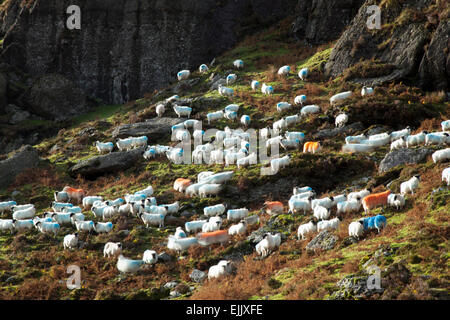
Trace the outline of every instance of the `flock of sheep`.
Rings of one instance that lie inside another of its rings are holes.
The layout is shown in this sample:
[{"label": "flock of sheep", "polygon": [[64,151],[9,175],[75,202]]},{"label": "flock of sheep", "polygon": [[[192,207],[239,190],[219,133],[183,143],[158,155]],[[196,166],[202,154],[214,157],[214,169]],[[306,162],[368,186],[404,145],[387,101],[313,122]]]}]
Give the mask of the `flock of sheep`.
[{"label": "flock of sheep", "polygon": [[[65,186],[64,190],[54,193],[53,212],[46,212],[41,216],[36,216],[36,210],[33,204],[19,205],[14,201],[0,202],[0,214],[12,213],[11,219],[0,219],[0,230],[13,232],[34,229],[44,234],[57,235],[62,226],[72,227],[76,232],[66,235],[63,240],[63,249],[78,249],[78,233],[110,233],[114,227],[110,219],[116,215],[132,216],[147,227],[163,228],[166,215],[179,213],[180,207],[179,202],[158,205],[151,186],[132,194],[113,200],[106,200],[100,196],[88,196],[85,190]],[[360,212],[362,208],[367,215],[377,206],[391,206],[399,210],[405,205],[405,195],[412,193],[419,187],[420,177],[415,176],[401,184],[400,194],[394,194],[389,190],[375,194],[369,189],[319,198],[314,190],[307,186],[294,188],[292,197],[288,201],[289,214],[311,214],[311,219],[298,227],[297,235],[300,240],[304,240],[308,234],[328,229],[338,229],[344,214]],[[250,215],[248,208],[230,209],[223,203],[203,208],[205,219],[186,222],[184,229],[180,227],[167,240],[168,249],[179,252],[184,251],[195,245],[209,246],[216,243],[225,244],[234,236],[246,234],[248,226],[260,222],[258,214]],[[227,127],[215,133],[214,142],[198,145],[192,153],[193,163],[236,165],[237,169],[257,163],[257,152],[250,153],[250,135],[242,129],[233,130]],[[285,150],[303,148],[303,152],[316,153],[321,151],[320,141],[305,141],[305,133],[286,130],[310,114],[320,113],[321,109],[316,105],[302,106],[308,100],[305,95],[295,97],[293,105],[287,102],[280,102],[275,106],[278,112],[288,112],[294,105],[301,106],[300,112],[274,122],[272,130],[268,127],[261,129],[258,134],[266,141],[266,147],[279,145]],[[442,122],[442,132],[412,134],[409,127],[399,131],[368,136],[364,134],[346,137],[342,152],[368,152],[390,143],[391,149],[408,148],[421,144],[432,144],[445,145],[450,143],[450,120]],[[220,195],[224,185],[232,178],[234,171],[214,172],[207,171],[199,173],[196,183],[185,177],[174,180],[173,189],[190,197],[208,197]],[[186,121],[172,127],[172,141],[190,141],[189,128],[193,130],[193,138],[202,141],[205,133],[201,128],[201,120],[189,119],[193,108],[176,104],[180,97],[174,95],[156,107],[157,116],[162,117],[168,105],[173,104],[173,109],[178,117],[187,117]],[[185,154],[182,148],[158,145],[148,146],[148,136],[120,139],[115,143],[120,152],[134,148],[147,147],[142,157],[148,160],[164,155],[175,164],[183,163]],[[133,260],[122,256],[122,244],[109,242],[104,245],[104,258],[117,257],[117,267],[120,272],[136,272],[145,264],[156,264],[159,255],[153,250],[146,250],[141,260]],[[379,232],[386,226],[387,220],[383,215],[378,215],[351,222],[348,228],[349,235],[358,239],[363,236],[365,230],[375,229]],[[256,252],[264,258],[281,245],[281,234],[266,233],[256,247]],[[208,124],[223,118],[233,121],[238,118],[239,104],[230,104],[225,109],[207,113],[206,118]],[[224,260],[209,269],[208,278],[214,278],[231,273],[231,262]],[[267,201],[262,210],[269,215],[281,214],[286,210],[281,201]],[[274,173],[290,164],[290,154],[270,160],[270,168]],[[260,88],[263,94],[272,95],[275,89],[254,79],[250,85],[253,91]],[[434,162],[450,160],[450,148],[435,151],[432,156]],[[113,152],[114,143],[97,141],[95,145],[100,153]],[[352,92],[348,91],[332,96],[329,103],[335,104],[352,96]],[[343,112],[336,117],[335,126],[345,126],[350,118]],[[219,85],[219,95],[234,96],[234,89]],[[442,180],[450,184],[450,167],[442,171]],[[188,79],[191,75],[187,69],[177,74],[179,81]],[[289,66],[282,66],[277,73],[281,76],[287,76],[291,71]],[[246,129],[251,121],[250,115],[242,115],[240,121]],[[299,78],[306,82],[309,70],[305,68],[298,72]],[[229,74],[226,79],[227,85],[236,83],[237,74]],[[373,88],[362,87],[361,96],[374,94]],[[84,214],[87,210],[91,211],[97,221],[85,220]],[[236,60],[233,64],[238,70],[244,67],[243,60]],[[205,64],[199,67],[200,74],[209,71]],[[223,229],[224,221],[228,222],[228,229]]]}]

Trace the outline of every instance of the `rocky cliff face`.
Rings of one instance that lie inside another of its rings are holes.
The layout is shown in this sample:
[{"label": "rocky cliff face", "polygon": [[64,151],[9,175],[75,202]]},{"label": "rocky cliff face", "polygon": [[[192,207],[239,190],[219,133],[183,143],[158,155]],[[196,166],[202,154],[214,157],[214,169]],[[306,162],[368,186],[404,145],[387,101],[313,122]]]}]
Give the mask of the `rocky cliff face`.
[{"label": "rocky cliff face", "polygon": [[[143,96],[146,93],[165,86],[176,79],[176,72],[185,68],[194,70],[202,63],[209,63],[215,56],[234,45],[241,35],[263,27],[288,15],[293,11],[297,0],[272,1],[268,0],[201,0],[172,1],[168,0],[75,0],[54,0],[12,1],[7,2],[1,16],[4,39],[3,57],[6,62],[36,77],[51,73],[61,75],[72,81],[89,95],[100,98],[109,103],[120,103]],[[81,30],[69,30],[65,27],[68,16],[66,12],[67,7],[72,4],[79,5],[81,9]]]}]

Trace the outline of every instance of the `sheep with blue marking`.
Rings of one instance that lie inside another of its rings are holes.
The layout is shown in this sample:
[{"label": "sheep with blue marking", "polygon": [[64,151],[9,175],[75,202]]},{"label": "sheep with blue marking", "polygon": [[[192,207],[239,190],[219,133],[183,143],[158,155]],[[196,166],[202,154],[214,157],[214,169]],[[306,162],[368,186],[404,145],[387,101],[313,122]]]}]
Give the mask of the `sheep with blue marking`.
[{"label": "sheep with blue marking", "polygon": [[144,212],[139,214],[139,218],[143,221],[146,227],[148,228],[151,226],[158,226],[159,228],[164,227],[165,214],[150,213],[146,213]]},{"label": "sheep with blue marking", "polygon": [[242,60],[238,59],[233,62],[234,67],[238,69],[242,69],[244,66],[244,62]]},{"label": "sheep with blue marking", "polygon": [[348,214],[352,213],[356,213],[360,211],[362,205],[361,200],[358,196],[356,199],[352,199],[345,201],[338,202],[336,205],[337,207],[337,214],[345,213]]},{"label": "sheep with blue marking", "polygon": [[297,105],[299,105],[304,106],[302,105],[306,102],[307,98],[306,95],[300,95],[295,97],[294,102]]},{"label": "sheep with blue marking", "polygon": [[190,71],[188,70],[181,70],[181,71],[177,73],[177,77],[179,81],[186,80],[188,79],[190,75]]},{"label": "sheep with blue marking", "polygon": [[446,149],[439,150],[433,153],[432,156],[433,162],[435,163],[448,160],[450,159],[450,148],[446,148]]},{"label": "sheep with blue marking", "polygon": [[276,108],[278,112],[283,112],[288,110],[293,106],[290,103],[286,102],[279,102],[278,104],[277,102]]},{"label": "sheep with blue marking", "polygon": [[29,230],[33,229],[35,225],[34,224],[34,220],[30,219],[24,220],[17,220],[13,219],[12,222],[14,226],[15,229],[20,232],[20,231]]},{"label": "sheep with blue marking", "polygon": [[218,87],[218,91],[221,96],[225,96],[230,97],[234,96],[234,90],[230,88],[226,87],[222,85],[219,85]]},{"label": "sheep with blue marking", "polygon": [[269,86],[264,83],[263,84],[261,87],[261,92],[266,95],[272,95],[274,92],[274,88],[271,86]]},{"label": "sheep with blue marking", "polygon": [[[173,108],[174,112],[177,114],[178,118],[182,117],[186,117],[189,118],[192,112],[192,108],[190,107],[185,106],[181,106],[175,105]],[[184,123],[183,126],[184,128]]]},{"label": "sheep with blue marking", "polygon": [[252,90],[254,91],[258,90],[258,89],[260,86],[260,82],[256,80],[252,80],[251,85]]},{"label": "sheep with blue marking", "polygon": [[94,222],[92,221],[78,221],[73,218],[72,218],[76,227],[77,231],[82,232],[90,232],[94,231]]},{"label": "sheep with blue marking", "polygon": [[224,117],[228,120],[230,120],[234,122],[237,118],[238,116],[237,112],[233,111],[227,111],[224,115]]},{"label": "sheep with blue marking", "polygon": [[183,158],[184,150],[181,148],[171,148],[170,150],[166,152],[166,155],[169,160],[173,163],[176,164],[180,164],[183,162]]},{"label": "sheep with blue marking", "polygon": [[120,152],[121,151],[128,151],[132,149],[133,147],[133,140],[130,136],[130,138],[120,139],[117,140],[116,145]]},{"label": "sheep with blue marking", "polygon": [[146,136],[142,136],[138,137],[132,137],[132,147],[135,148],[146,147],[148,142],[148,137]]},{"label": "sheep with blue marking", "polygon": [[45,217],[49,217],[62,226],[65,225],[72,225],[72,216],[76,213],[62,213],[54,212],[50,212],[45,214]]},{"label": "sheep with blue marking", "polygon": [[303,81],[306,81],[308,74],[308,68],[302,68],[298,73],[299,78]]},{"label": "sheep with blue marking", "polygon": [[111,142],[105,142],[105,143],[98,141],[96,141],[95,145],[97,149],[100,154],[109,153],[111,153],[114,148],[114,144]]},{"label": "sheep with blue marking", "polygon": [[425,145],[431,145],[433,144],[442,145],[446,144],[450,142],[450,134],[446,132],[432,132],[434,133],[430,133],[426,134],[425,139]]},{"label": "sheep with blue marking", "polygon": [[199,66],[199,71],[200,73],[204,73],[208,72],[209,69],[207,65],[205,64],[203,64]]},{"label": "sheep with blue marking", "polygon": [[311,203],[312,197],[310,197],[306,199],[301,199],[293,198],[295,199],[290,199],[288,203],[289,209],[288,213],[293,215],[302,210],[304,215],[312,210]]},{"label": "sheep with blue marking", "polygon": [[374,93],[374,89],[371,87],[363,86],[363,87],[361,91],[361,96],[366,96],[375,94]]},{"label": "sheep with blue marking", "polygon": [[18,205],[17,204],[15,201],[3,201],[5,202],[0,202],[0,214],[2,214],[2,215],[6,212],[11,212],[13,207]]},{"label": "sheep with blue marking", "polygon": [[112,231],[113,227],[113,226],[112,222],[108,222],[102,223],[104,222],[97,222],[94,226],[94,231],[100,234],[101,233],[109,233]]},{"label": "sheep with blue marking", "polygon": [[35,226],[41,233],[46,234],[53,234],[56,238],[56,236],[60,230],[60,226],[58,223],[54,222],[43,222],[39,221],[35,223]]},{"label": "sheep with blue marking", "polygon": [[142,260],[134,260],[126,258],[121,254],[120,254],[118,258],[117,267],[120,272],[125,273],[134,273],[140,270],[141,266],[145,264],[146,263]]},{"label": "sheep with blue marking", "polygon": [[279,76],[288,76],[291,70],[290,66],[286,65],[287,66],[282,66],[284,67],[279,68],[278,73]]},{"label": "sheep with blue marking", "polygon": [[174,237],[177,239],[186,238],[187,236],[185,232],[182,227],[177,227],[175,232]]},{"label": "sheep with blue marking", "polygon": [[416,145],[425,144],[425,140],[426,136],[428,133],[427,131],[421,131],[423,132],[414,135],[410,135],[406,137],[406,147],[409,148]]},{"label": "sheep with blue marking", "polygon": [[450,120],[446,120],[444,121],[441,122],[442,131],[450,131]]},{"label": "sheep with blue marking", "polygon": [[237,75],[235,74],[229,74],[226,79],[226,83],[227,85],[234,84],[237,80]]},{"label": "sheep with blue marking", "polygon": [[365,218],[363,221],[364,230],[377,229],[378,233],[380,233],[381,229],[385,228],[387,224],[387,218],[382,215],[377,215],[377,216]]},{"label": "sheep with blue marking", "polygon": [[208,124],[211,124],[211,122],[219,120],[223,118],[224,118],[224,112],[222,110],[218,110],[220,111],[212,112],[208,113],[206,117],[207,117]]}]

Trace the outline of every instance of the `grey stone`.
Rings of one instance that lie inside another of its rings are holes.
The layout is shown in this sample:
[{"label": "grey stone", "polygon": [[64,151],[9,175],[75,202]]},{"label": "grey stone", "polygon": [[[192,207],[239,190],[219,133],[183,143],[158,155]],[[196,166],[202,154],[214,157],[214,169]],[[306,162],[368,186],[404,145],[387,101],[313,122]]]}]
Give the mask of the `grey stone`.
[{"label": "grey stone", "polygon": [[171,289],[175,288],[178,284],[178,282],[176,281],[173,281],[166,283],[164,286],[165,289]]},{"label": "grey stone", "polygon": [[182,122],[187,119],[181,118],[167,118],[163,117],[161,118],[154,118],[144,122],[123,125],[116,127],[112,133],[113,138],[126,138],[132,136],[146,136],[153,141],[162,138],[167,137],[171,132],[171,127]]},{"label": "grey stone", "polygon": [[197,269],[194,269],[189,276],[192,281],[197,283],[201,283],[202,282],[206,279],[207,275],[206,273]]},{"label": "grey stone", "polygon": [[158,254],[158,261],[167,262],[173,261],[174,257],[170,255],[165,252],[161,252],[163,253]]},{"label": "grey stone", "polygon": [[37,166],[39,162],[39,156],[38,151],[31,146],[27,145],[16,151],[14,155],[6,160],[0,161],[0,181],[2,182],[2,186],[7,186],[13,182],[15,178],[18,174],[22,173],[28,169],[33,168]]},{"label": "grey stone", "polygon": [[427,156],[433,152],[432,150],[425,148],[412,149],[406,148],[398,149],[392,151],[388,153],[385,157],[380,163],[379,169],[379,173],[383,173],[388,171],[393,168],[399,165],[410,164],[416,164],[421,162],[425,160]]},{"label": "grey stone", "polygon": [[28,111],[24,110],[23,110],[15,105],[11,104],[10,104],[5,108],[5,112],[11,114],[9,121],[10,124],[17,124],[25,120],[30,119],[31,115]]},{"label": "grey stone", "polygon": [[334,248],[337,242],[338,238],[338,236],[334,234],[327,230],[323,230],[315,237],[310,241],[306,247],[306,250],[311,253],[318,249],[325,250],[330,250]]}]

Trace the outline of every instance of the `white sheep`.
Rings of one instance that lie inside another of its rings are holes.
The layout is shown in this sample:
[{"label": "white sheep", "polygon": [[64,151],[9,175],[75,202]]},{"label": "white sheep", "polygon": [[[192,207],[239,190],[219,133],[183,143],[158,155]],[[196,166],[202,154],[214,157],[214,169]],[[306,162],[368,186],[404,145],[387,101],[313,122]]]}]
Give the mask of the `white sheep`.
[{"label": "white sheep", "polygon": [[247,217],[249,212],[250,211],[246,208],[242,208],[238,209],[229,209],[227,212],[227,220],[232,221],[239,221]]},{"label": "white sheep", "polygon": [[334,205],[334,197],[330,196],[328,197],[317,199],[312,200],[311,204],[311,208],[313,209],[317,206],[321,206],[326,208],[329,209]]},{"label": "white sheep", "polygon": [[45,214],[45,217],[49,217],[61,225],[70,225],[72,224],[72,220],[71,218],[77,213],[62,213],[54,212],[50,212]]},{"label": "white sheep", "polygon": [[442,131],[450,131],[450,120],[446,120],[444,121],[441,122]]},{"label": "white sheep", "polygon": [[144,212],[139,214],[139,218],[143,221],[147,228],[151,225],[156,226],[157,226],[160,228],[164,226],[164,223],[165,215],[161,214],[147,213]]},{"label": "white sheep", "polygon": [[121,151],[127,151],[132,149],[133,147],[133,139],[131,138],[126,138],[124,139],[118,139],[116,143],[116,145],[120,152]]},{"label": "white sheep", "polygon": [[275,173],[279,171],[280,169],[284,168],[290,164],[290,155],[286,155],[285,157],[272,159],[270,162],[271,171]]},{"label": "white sheep", "polygon": [[226,171],[218,173],[208,176],[210,177],[205,178],[204,182],[212,184],[223,184],[230,180],[232,177],[234,173],[234,171]]},{"label": "white sheep", "polygon": [[294,214],[301,210],[302,210],[305,215],[307,211],[308,212],[310,212],[312,210],[311,203],[311,197],[307,198],[309,199],[290,199],[288,203],[289,207],[289,211],[288,213]]},{"label": "white sheep", "polygon": [[359,238],[363,235],[364,231],[363,220],[360,220],[349,223],[348,232],[350,237],[356,237],[359,241]]},{"label": "white sheep", "polygon": [[319,205],[317,205],[316,207],[315,205],[313,212],[314,212],[313,215],[317,220],[324,220],[328,219],[330,215],[330,211],[329,209]]},{"label": "white sheep", "polygon": [[144,213],[157,214],[166,216],[167,214],[167,208],[163,206],[150,205],[148,206],[144,206]]},{"label": "white sheep", "polygon": [[347,195],[347,199],[348,201],[353,200],[362,199],[366,196],[370,194],[372,190],[369,188],[370,189],[365,189],[358,191],[352,192]]},{"label": "white sheep", "polygon": [[274,88],[271,86],[267,86],[264,82],[263,85],[261,87],[261,92],[266,95],[272,95],[274,92]]},{"label": "white sheep", "polygon": [[222,189],[222,185],[220,184],[204,184],[204,185],[200,187],[198,192],[200,197],[204,198],[208,196],[218,196],[218,195]]},{"label": "white sheep", "polygon": [[226,84],[229,85],[235,83],[237,80],[237,75],[235,74],[229,74],[226,79]]},{"label": "white sheep", "polygon": [[426,136],[428,133],[427,131],[421,131],[423,132],[413,135],[407,136],[406,139],[406,147],[409,148],[416,145],[425,144],[425,140]]},{"label": "white sheep", "polygon": [[335,126],[338,127],[342,127],[346,125],[347,123],[349,118],[347,114],[343,113],[338,115],[335,120]]},{"label": "white sheep", "polygon": [[211,122],[219,120],[223,118],[224,118],[224,113],[221,109],[220,111],[212,112],[207,114],[207,118],[208,124],[211,124]]},{"label": "white sheep", "polygon": [[121,254],[120,254],[118,258],[117,267],[120,272],[125,273],[134,273],[138,271],[139,271],[140,267],[146,263],[142,260],[133,260],[126,258]]},{"label": "white sheep", "polygon": [[75,234],[69,234],[65,236],[63,240],[63,244],[64,250],[67,249],[75,249],[78,245],[78,233],[73,233]]},{"label": "white sheep", "polygon": [[[56,202],[67,202],[69,201],[69,197],[68,193],[64,191],[59,191],[61,192],[54,192],[54,198]],[[0,210],[1,212],[1,208]]]},{"label": "white sheep", "polygon": [[308,74],[308,68],[302,68],[298,73],[299,78],[303,81],[306,81]]},{"label": "white sheep", "polygon": [[182,227],[177,227],[175,232],[174,237],[177,239],[186,238],[187,236],[185,232]]},{"label": "white sheep", "polygon": [[412,193],[414,196],[414,190],[418,188],[419,186],[420,176],[418,175],[414,176],[412,178],[405,182],[401,183],[400,187],[400,191],[401,195],[407,194],[408,193]]},{"label": "white sheep", "polygon": [[344,100],[351,97],[352,96],[352,92],[351,91],[347,91],[345,92],[339,93],[335,95],[333,95],[330,99],[330,104],[333,105],[340,101]]},{"label": "white sheep", "polygon": [[426,134],[425,139],[425,145],[437,144],[440,145],[446,144],[450,142],[450,134],[446,132],[432,132],[434,133],[430,133]]},{"label": "white sheep", "polygon": [[[99,141],[96,141],[95,145],[99,153],[103,154],[104,153],[111,153],[114,147],[114,144],[111,142],[107,142],[103,143]],[[63,200],[59,200],[55,198],[56,201],[65,201]]]},{"label": "white sheep", "polygon": [[171,235],[169,235],[167,247],[168,249],[180,252],[183,251],[187,250],[192,246],[198,244],[198,240],[194,237],[177,239]]},{"label": "white sheep", "polygon": [[270,129],[269,127],[265,127],[267,128],[260,129],[260,135],[263,140],[268,140],[270,135]]},{"label": "white sheep", "polygon": [[410,135],[411,131],[411,129],[408,125],[405,129],[397,131],[391,132],[390,135],[391,142],[401,138],[404,137],[406,137],[405,138]]},{"label": "white sheep", "polygon": [[199,71],[200,73],[204,73],[208,72],[209,69],[207,65],[205,64],[203,64],[199,66]]},{"label": "white sheep", "polygon": [[161,118],[165,112],[165,108],[164,104],[158,104],[156,107],[156,113],[159,118]]},{"label": "white sheep", "polygon": [[186,80],[188,79],[190,75],[190,71],[188,70],[181,70],[181,71],[177,73],[177,77],[179,81]]},{"label": "white sheep", "polygon": [[354,143],[358,144],[367,139],[368,138],[366,134],[361,134],[357,136],[347,136],[345,139],[346,144],[354,144]]},{"label": "white sheep", "polygon": [[251,85],[252,90],[255,91],[259,88],[260,84],[260,82],[255,80],[252,80]]},{"label": "white sheep", "polygon": [[230,88],[226,87],[222,85],[219,85],[218,87],[218,91],[221,96],[226,96],[230,97],[234,96],[234,90]]},{"label": "white sheep", "polygon": [[14,218],[12,219],[19,220],[31,219],[35,216],[36,210],[34,206],[26,209],[15,211],[13,206],[13,209],[14,211],[12,217]]},{"label": "white sheep", "polygon": [[194,221],[190,221],[185,223],[185,228],[186,232],[190,233],[194,232],[201,231],[204,224],[208,222],[208,220],[196,220]]},{"label": "white sheep", "polygon": [[391,151],[402,148],[407,148],[407,138],[410,138],[408,137],[402,137],[392,142],[391,143],[390,149]]},{"label": "white sheep", "polygon": [[169,214],[174,214],[178,213],[180,206],[179,201],[176,201],[176,202],[169,204],[163,204],[159,206],[162,207],[166,208],[166,213]]},{"label": "white sheep", "polygon": [[361,96],[372,95],[374,94],[374,89],[372,87],[368,87],[364,86],[363,87],[361,91]]},{"label": "white sheep", "polygon": [[302,116],[308,116],[306,115],[318,113],[320,112],[320,107],[317,105],[307,105],[302,108],[300,112]]},{"label": "white sheep", "polygon": [[398,210],[403,207],[404,207],[405,203],[405,199],[403,195],[399,194],[392,194],[392,193],[388,195],[388,197],[387,201],[389,206],[394,207]]},{"label": "white sheep", "polygon": [[230,235],[234,235],[245,234],[247,226],[247,222],[245,220],[241,220],[240,223],[230,226],[230,228],[228,230],[228,234]]},{"label": "white sheep", "polygon": [[311,220],[311,221],[305,224],[300,225],[298,229],[297,234],[298,239],[300,239],[305,240],[307,238],[305,236],[310,233],[316,232],[317,230],[317,223],[313,220]]},{"label": "white sheep", "polygon": [[297,105],[301,104],[299,105],[303,106],[303,103],[305,103],[307,99],[306,95],[300,95],[295,97],[294,102]]},{"label": "white sheep", "polygon": [[[34,204],[26,204],[24,205],[13,205],[11,208],[12,211],[15,212],[25,210],[32,208],[34,208]],[[65,203],[65,205],[72,206],[74,205],[70,204]],[[53,203],[55,203],[54,201]]]},{"label": "white sheep", "polygon": [[181,148],[172,148],[166,152],[166,155],[169,160],[175,164],[180,164],[183,162],[184,156],[184,150]]},{"label": "white sheep", "polygon": [[146,147],[148,142],[148,137],[144,136],[139,136],[141,137],[132,137],[132,144],[133,148],[135,148]]},{"label": "white sheep", "polygon": [[0,231],[4,231],[9,230],[11,234],[12,234],[15,228],[14,227],[13,220],[11,219],[0,219]]},{"label": "white sheep", "polygon": [[104,223],[100,222],[97,222],[94,227],[94,231],[95,231],[98,233],[109,233],[112,231],[113,227],[113,226],[112,222],[108,222]]},{"label": "white sheep", "polygon": [[220,216],[214,216],[216,217],[211,217],[207,223],[203,224],[202,228],[202,232],[204,233],[216,231],[220,230],[220,229],[222,225],[222,218],[218,217]]},{"label": "white sheep", "polygon": [[446,181],[448,187],[450,184],[450,167],[447,168],[442,171],[442,180],[440,181]]},{"label": "white sheep", "polygon": [[35,226],[41,233],[46,234],[52,234],[55,236],[57,235],[60,229],[60,225],[58,223],[54,222],[43,222],[39,221],[35,223]]},{"label": "white sheep", "polygon": [[282,147],[282,148],[286,150],[291,149],[298,149],[300,146],[301,141],[297,139],[293,140],[288,139],[284,139],[282,140],[281,140],[280,144]]},{"label": "white sheep", "polygon": [[103,197],[99,196],[86,196],[88,197],[84,197],[82,201],[83,208],[86,210],[88,210],[91,208],[95,201],[103,201]]},{"label": "white sheep", "polygon": [[208,217],[216,216],[221,215],[225,212],[226,208],[224,204],[217,204],[217,205],[205,207],[203,210],[204,215]]},{"label": "white sheep", "polygon": [[337,205],[337,214],[344,213],[353,213],[358,212],[361,208],[361,203],[360,198],[356,198],[356,199],[347,200],[347,201],[338,202]]},{"label": "white sheep", "polygon": [[13,224],[15,229],[19,231],[28,230],[29,230],[33,229],[34,225],[34,221],[32,219],[24,220],[17,220],[13,219],[12,222]]},{"label": "white sheep", "polygon": [[[177,114],[178,118],[182,117],[186,117],[189,118],[192,112],[192,108],[185,106],[181,106],[175,105],[173,108],[174,112]],[[183,125],[184,127],[184,124]]]},{"label": "white sheep", "polygon": [[106,257],[116,257],[121,254],[122,250],[122,244],[119,242],[115,243],[111,242],[109,242],[105,244],[103,252],[105,258]]},{"label": "white sheep", "polygon": [[222,260],[216,265],[211,266],[208,271],[208,280],[215,278],[219,278],[219,277],[227,275],[231,273],[231,262],[226,260]]},{"label": "white sheep", "polygon": [[252,165],[257,163],[257,154],[255,153],[251,153],[251,154],[245,157],[241,158],[236,161],[236,164],[238,168],[239,169],[243,167],[248,167],[246,166]]},{"label": "white sheep", "polygon": [[432,156],[433,162],[436,163],[442,161],[444,161],[450,159],[450,148],[446,148],[446,149],[439,150],[433,153]]},{"label": "white sheep", "polygon": [[143,261],[147,264],[156,264],[158,260],[158,256],[156,252],[157,251],[151,250],[145,250],[143,254]]},{"label": "white sheep", "polygon": [[341,217],[337,217],[330,220],[323,220],[317,223],[317,231],[319,232],[322,230],[333,229],[337,230],[341,221]]},{"label": "white sheep", "polygon": [[301,115],[299,114],[295,114],[297,115],[288,116],[284,118],[287,126],[292,126],[290,125],[297,124],[301,119]]},{"label": "white sheep", "polygon": [[282,67],[278,70],[278,75],[281,76],[288,76],[291,70],[290,66],[287,65]]},{"label": "white sheep", "polygon": [[[287,128],[287,123],[285,119],[283,118],[273,123],[273,130],[275,135],[279,135],[279,133],[283,130]],[[272,138],[270,139],[273,139],[278,138],[276,137]],[[268,142],[270,140],[269,138]]]}]

